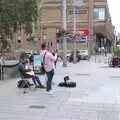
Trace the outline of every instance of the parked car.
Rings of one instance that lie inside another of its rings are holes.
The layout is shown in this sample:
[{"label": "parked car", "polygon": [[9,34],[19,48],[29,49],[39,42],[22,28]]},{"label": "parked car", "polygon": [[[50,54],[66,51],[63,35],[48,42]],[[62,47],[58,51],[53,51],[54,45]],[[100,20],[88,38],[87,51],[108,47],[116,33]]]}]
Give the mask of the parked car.
[{"label": "parked car", "polygon": [[[59,53],[59,56],[62,60],[63,58],[63,52],[61,50]],[[71,51],[69,50],[67,50],[67,60],[71,54]]]},{"label": "parked car", "polygon": [[80,54],[82,60],[88,60],[89,59],[89,55],[88,50],[79,50],[79,54]]},{"label": "parked car", "polygon": [[[68,61],[71,62],[73,62],[74,55],[74,51],[73,50],[68,58]],[[80,51],[76,51],[76,57],[78,63],[81,59]]]},{"label": "parked car", "polygon": [[116,48],[120,49],[120,45],[116,45]]}]

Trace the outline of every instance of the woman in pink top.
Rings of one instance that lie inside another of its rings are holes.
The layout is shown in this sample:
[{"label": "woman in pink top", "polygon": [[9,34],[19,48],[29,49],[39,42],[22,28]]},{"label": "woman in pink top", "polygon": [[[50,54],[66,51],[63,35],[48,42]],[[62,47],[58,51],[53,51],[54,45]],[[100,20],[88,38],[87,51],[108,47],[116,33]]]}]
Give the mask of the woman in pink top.
[{"label": "woman in pink top", "polygon": [[47,76],[47,80],[46,84],[47,88],[46,86],[46,91],[50,93],[51,94],[52,94],[52,90],[51,92],[52,88],[52,81],[54,74],[54,64],[57,58],[57,54],[56,53],[54,57],[53,54],[49,51],[46,50],[46,45],[44,44],[43,43],[41,48],[42,48],[41,56],[45,71]]}]

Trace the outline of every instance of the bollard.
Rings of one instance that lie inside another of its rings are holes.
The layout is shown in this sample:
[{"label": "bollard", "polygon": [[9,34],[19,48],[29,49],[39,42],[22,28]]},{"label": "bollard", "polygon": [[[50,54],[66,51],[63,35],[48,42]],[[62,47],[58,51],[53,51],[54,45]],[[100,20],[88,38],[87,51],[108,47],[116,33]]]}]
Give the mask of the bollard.
[{"label": "bollard", "polygon": [[0,65],[0,80],[2,80],[2,65]]},{"label": "bollard", "polygon": [[0,72],[0,80],[4,80],[4,69],[1,63]]},{"label": "bollard", "polygon": [[2,75],[2,80],[4,80],[4,67],[2,65],[2,72],[1,77]]},{"label": "bollard", "polygon": [[2,74],[1,68],[1,64],[0,67],[0,80],[2,80],[1,74]]},{"label": "bollard", "polygon": [[0,71],[0,80],[4,80],[4,66],[3,68],[4,63],[4,59],[2,58],[1,58]]}]

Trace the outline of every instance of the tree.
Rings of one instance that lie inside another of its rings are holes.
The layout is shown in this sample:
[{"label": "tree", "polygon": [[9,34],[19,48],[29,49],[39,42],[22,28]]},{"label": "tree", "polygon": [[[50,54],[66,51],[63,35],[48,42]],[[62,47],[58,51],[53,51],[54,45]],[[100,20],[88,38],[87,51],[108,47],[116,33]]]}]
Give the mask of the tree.
[{"label": "tree", "polygon": [[9,41],[4,38],[4,35],[1,35],[0,38],[0,53],[3,53],[5,51],[9,51],[10,49],[10,45]]},{"label": "tree", "polygon": [[[26,33],[30,33],[32,32],[32,28],[31,24],[37,20],[37,0],[0,0],[0,37],[2,34],[4,40],[0,39],[0,43],[2,42],[6,43],[6,46],[8,42],[7,40],[8,38],[13,39],[13,34],[18,30],[23,29],[23,25],[26,32]],[[0,44],[3,45],[3,44],[4,43]],[[7,49],[7,46],[6,47]]]}]

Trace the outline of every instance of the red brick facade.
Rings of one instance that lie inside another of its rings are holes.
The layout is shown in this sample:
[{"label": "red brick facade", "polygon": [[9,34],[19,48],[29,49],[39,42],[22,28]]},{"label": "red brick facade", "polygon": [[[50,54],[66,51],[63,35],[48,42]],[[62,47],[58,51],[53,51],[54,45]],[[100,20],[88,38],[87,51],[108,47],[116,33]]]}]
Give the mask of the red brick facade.
[{"label": "red brick facade", "polygon": [[[89,42],[89,46],[91,50],[92,50],[96,43],[97,45],[98,43],[98,47],[101,47],[103,43],[109,43],[108,46],[111,46],[112,41],[114,41],[114,30],[111,20],[108,7],[107,0],[84,0],[84,6],[77,8],[77,26],[77,30],[85,29],[89,31],[88,38]],[[37,41],[34,42],[36,43],[31,43],[25,40],[28,38],[23,33],[22,38],[22,42],[20,50],[30,50],[35,49],[33,50],[38,50],[40,49],[40,45],[42,42],[46,42],[50,48],[50,46],[51,46],[55,48],[57,47],[56,38],[56,32],[60,29],[62,28],[62,3],[58,0],[43,0],[43,2],[41,6],[38,11],[39,15],[37,23],[37,28],[36,33]],[[67,0],[67,29],[69,30],[73,30],[73,13],[72,0]],[[99,10],[96,8],[105,8],[100,10],[105,10],[105,16],[103,20],[95,20],[94,17],[94,9]],[[73,45],[69,44],[68,44],[68,49],[71,49]],[[77,48],[79,48],[79,44],[77,44]]]}]

